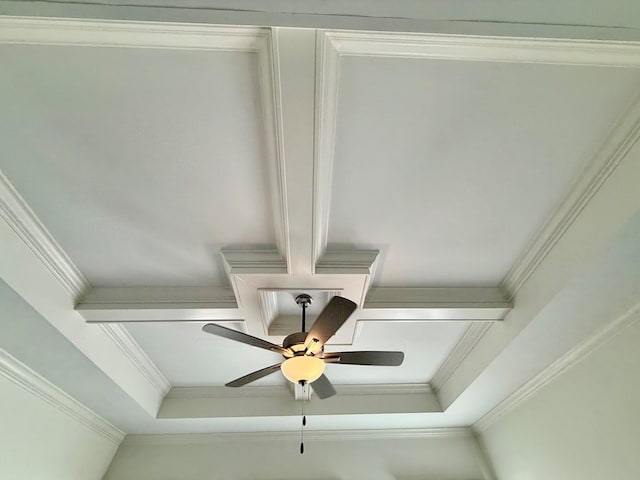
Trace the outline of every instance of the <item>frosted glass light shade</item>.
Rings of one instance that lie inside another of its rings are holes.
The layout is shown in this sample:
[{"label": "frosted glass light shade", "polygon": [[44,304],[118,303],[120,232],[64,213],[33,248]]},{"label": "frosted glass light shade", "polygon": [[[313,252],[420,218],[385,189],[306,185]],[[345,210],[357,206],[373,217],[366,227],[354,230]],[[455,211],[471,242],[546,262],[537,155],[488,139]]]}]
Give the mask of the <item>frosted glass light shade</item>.
[{"label": "frosted glass light shade", "polygon": [[293,357],[286,360],[281,364],[281,370],[284,376],[291,382],[296,383],[303,381],[310,383],[318,379],[323,373],[325,367],[325,363],[321,359],[310,356],[306,356],[302,355]]}]

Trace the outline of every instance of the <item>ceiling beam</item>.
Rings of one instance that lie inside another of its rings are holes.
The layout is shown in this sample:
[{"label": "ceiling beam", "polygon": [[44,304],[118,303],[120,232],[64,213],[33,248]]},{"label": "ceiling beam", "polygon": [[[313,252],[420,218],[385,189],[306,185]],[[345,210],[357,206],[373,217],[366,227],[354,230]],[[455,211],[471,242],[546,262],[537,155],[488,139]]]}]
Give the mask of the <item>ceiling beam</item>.
[{"label": "ceiling beam", "polygon": [[[166,396],[158,413],[158,418],[169,419],[239,417],[300,416],[300,401],[295,400],[293,392],[283,384],[278,386],[250,386],[237,389],[222,387],[173,387]],[[337,394],[331,398],[320,400],[312,394],[311,400],[305,402],[305,413],[316,416],[331,415],[383,414],[404,413],[443,413],[438,401],[428,384],[391,384],[387,385],[335,385]]]},{"label": "ceiling beam", "polygon": [[314,145],[316,31],[285,28],[272,28],[272,50],[274,69],[274,86],[277,99],[281,140],[281,163],[284,167],[285,191],[284,213],[288,230],[287,249],[285,253],[288,273],[293,275],[310,274],[313,268],[312,247],[312,237],[313,167]]},{"label": "ceiling beam", "polygon": [[486,320],[490,321],[503,320],[513,306],[506,293],[497,288],[418,288],[374,287],[368,292],[362,309],[356,313],[361,320],[393,320],[442,321],[468,320],[479,321]]},{"label": "ceiling beam", "polygon": [[97,287],[89,290],[75,307],[76,311],[89,323],[153,322],[176,321],[231,321],[236,323],[242,319],[233,291],[227,288],[217,287]]}]

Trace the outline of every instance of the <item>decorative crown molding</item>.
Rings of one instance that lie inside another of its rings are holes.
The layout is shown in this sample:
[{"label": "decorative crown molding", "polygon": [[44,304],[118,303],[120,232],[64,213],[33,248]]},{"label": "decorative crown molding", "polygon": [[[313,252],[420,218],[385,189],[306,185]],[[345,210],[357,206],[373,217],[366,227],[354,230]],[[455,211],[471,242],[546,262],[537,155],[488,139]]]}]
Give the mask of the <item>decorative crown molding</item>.
[{"label": "decorative crown molding", "polygon": [[377,259],[379,255],[379,250],[364,250],[355,249],[351,250],[328,250],[317,260],[314,271],[318,274],[362,274],[372,276],[374,272]]},{"label": "decorative crown molding", "polygon": [[606,141],[597,152],[587,168],[574,184],[564,199],[550,216],[501,282],[501,287],[508,291],[512,298],[542,262],[592,198],[624,158],[640,137],[640,97],[638,97],[628,110],[623,114],[612,128]]},{"label": "decorative crown molding", "polygon": [[476,431],[481,432],[485,431],[510,412],[527,400],[533,397],[536,393],[565,372],[574,366],[628,328],[640,321],[640,303],[603,328],[598,330],[592,336],[581,342],[564,354],[542,371],[525,383],[473,424],[472,428]]},{"label": "decorative crown molding", "polygon": [[[252,386],[239,389],[232,389],[222,386],[194,387],[172,387],[165,397],[167,399],[180,399],[203,398],[208,399],[231,398],[274,398],[285,397],[289,399],[293,396],[290,390],[280,385],[276,386]],[[340,396],[363,396],[429,394],[434,392],[430,384],[355,384],[351,385],[333,385]]]},{"label": "decorative crown molding", "polygon": [[158,392],[161,397],[165,396],[171,388],[171,384],[141,348],[125,327],[121,324],[100,324],[100,328],[107,334],[129,360],[143,375],[147,380]]},{"label": "decorative crown molding", "polygon": [[241,274],[263,274],[267,273],[286,274],[287,270],[286,260],[282,256],[278,250],[247,250],[223,249],[221,253],[227,267],[227,270],[230,275]]},{"label": "decorative crown molding", "polygon": [[523,63],[531,63],[617,67],[640,67],[640,43],[604,40],[587,40],[544,38],[533,38],[438,34],[362,32],[337,31],[325,30],[324,35],[338,55],[418,58],[444,60]]},{"label": "decorative crown molding", "polygon": [[146,48],[258,52],[268,41],[270,33],[268,28],[253,27],[208,25],[180,23],[56,18],[23,17],[17,16],[0,16],[0,43],[9,44],[27,44],[69,46]]},{"label": "decorative crown molding", "polygon": [[259,74],[259,80],[262,102],[262,110],[265,135],[266,148],[269,158],[268,167],[273,215],[277,249],[285,259],[290,259],[289,234],[289,216],[287,199],[285,157],[283,126],[283,113],[280,71],[279,45],[277,39],[278,29],[270,29],[267,41],[261,42],[257,51]]},{"label": "decorative crown molding", "polygon": [[0,216],[36,256],[72,297],[77,300],[90,288],[89,283],[83,275],[29,207],[3,173],[0,170]]},{"label": "decorative crown molding", "polygon": [[[321,430],[317,431],[309,430],[305,431],[305,439],[309,441],[345,441],[379,439],[421,439],[473,437],[472,429],[465,427],[453,427],[451,428],[394,429],[348,430]],[[170,445],[193,444],[206,444],[238,440],[266,441],[299,439],[299,432],[288,432],[230,432],[195,434],[133,435],[127,435],[125,442],[130,445]]]},{"label": "decorative crown molding", "polygon": [[486,334],[493,324],[492,322],[472,322],[458,342],[438,369],[432,378],[431,383],[437,393],[469,354],[474,347],[482,337]]},{"label": "decorative crown molding", "polygon": [[124,439],[125,433],[82,404],[12,356],[4,350],[0,348],[0,374],[13,383],[39,398],[60,411],[117,445]]},{"label": "decorative crown molding", "polygon": [[[87,280],[52,236],[4,175],[0,171],[0,215],[24,243],[32,251],[45,267],[64,288],[75,302],[92,289]],[[153,364],[141,348],[123,327],[115,326],[102,327],[109,339],[113,342],[132,364],[150,383],[163,397],[170,387],[166,379]]]},{"label": "decorative crown molding", "polygon": [[329,37],[320,32],[317,38],[316,97],[315,143],[313,174],[313,182],[314,188],[312,218],[312,251],[314,267],[326,250],[327,246],[333,165],[337,108],[339,75],[340,69],[339,54]]}]

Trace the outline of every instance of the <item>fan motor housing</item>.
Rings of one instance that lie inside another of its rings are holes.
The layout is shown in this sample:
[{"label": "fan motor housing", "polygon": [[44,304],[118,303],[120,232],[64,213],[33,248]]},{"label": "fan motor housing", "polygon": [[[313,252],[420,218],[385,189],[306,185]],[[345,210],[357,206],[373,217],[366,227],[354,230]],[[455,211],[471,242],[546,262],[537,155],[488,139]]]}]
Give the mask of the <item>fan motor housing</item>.
[{"label": "fan motor housing", "polygon": [[[296,355],[300,354],[300,355],[304,354],[305,346],[306,339],[308,334],[307,332],[297,332],[287,336],[283,342],[283,346],[286,350],[288,348],[292,350]],[[310,348],[313,354],[317,354],[323,350],[323,347],[319,350],[315,350]]]}]

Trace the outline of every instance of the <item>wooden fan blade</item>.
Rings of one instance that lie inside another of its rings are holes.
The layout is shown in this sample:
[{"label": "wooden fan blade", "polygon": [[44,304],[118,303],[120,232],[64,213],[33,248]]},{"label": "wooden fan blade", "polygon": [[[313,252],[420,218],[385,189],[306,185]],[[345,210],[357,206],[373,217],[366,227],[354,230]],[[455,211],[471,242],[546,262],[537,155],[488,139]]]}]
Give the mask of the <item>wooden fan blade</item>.
[{"label": "wooden fan blade", "polygon": [[326,363],[332,363],[358,365],[389,366],[398,366],[402,364],[404,359],[404,353],[397,351],[352,351],[348,352],[338,352],[324,353],[323,358],[330,361]]},{"label": "wooden fan blade", "polygon": [[242,377],[236,379],[228,383],[224,386],[231,387],[240,387],[264,377],[276,372],[276,371],[280,370],[281,363],[279,363],[274,365],[255,371]]},{"label": "wooden fan blade", "polygon": [[337,394],[333,386],[327,377],[323,373],[318,379],[311,383],[313,390],[320,399],[325,399]]},{"label": "wooden fan blade", "polygon": [[291,356],[291,352],[288,350],[280,346],[253,336],[252,336],[212,323],[203,326],[202,330],[206,332],[242,343],[272,351],[287,356]]},{"label": "wooden fan blade", "polygon": [[355,303],[345,298],[338,296],[334,296],[320,314],[314,323],[306,338],[305,344],[310,345],[312,341],[320,344],[317,346],[322,346],[329,338],[333,336],[336,332],[345,322],[357,307]]}]

